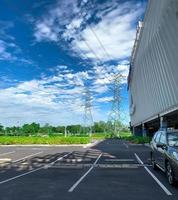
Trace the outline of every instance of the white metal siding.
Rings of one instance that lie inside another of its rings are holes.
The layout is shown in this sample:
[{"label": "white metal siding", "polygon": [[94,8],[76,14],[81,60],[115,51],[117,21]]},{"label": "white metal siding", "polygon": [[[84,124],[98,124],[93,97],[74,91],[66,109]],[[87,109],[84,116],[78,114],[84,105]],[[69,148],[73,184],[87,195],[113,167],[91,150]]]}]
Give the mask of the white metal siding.
[{"label": "white metal siding", "polygon": [[134,125],[141,123],[146,120],[159,114],[173,107],[178,105],[178,0],[150,0],[148,4],[144,22],[144,26],[139,43],[133,67],[133,74],[129,88],[129,94],[132,95],[133,103],[135,106],[135,112],[131,116],[131,124]]}]

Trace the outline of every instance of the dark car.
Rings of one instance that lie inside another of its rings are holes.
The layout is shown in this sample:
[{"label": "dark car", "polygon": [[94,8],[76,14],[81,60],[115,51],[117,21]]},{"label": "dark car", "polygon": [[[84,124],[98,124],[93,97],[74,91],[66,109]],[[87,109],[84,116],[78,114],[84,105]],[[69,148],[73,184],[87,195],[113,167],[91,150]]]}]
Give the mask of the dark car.
[{"label": "dark car", "polygon": [[178,130],[162,130],[164,131],[160,131],[156,132],[151,142],[151,149],[152,147],[151,156],[151,160],[153,168],[156,169],[158,168],[165,172],[167,176],[169,184],[173,185],[177,180],[178,182]]}]

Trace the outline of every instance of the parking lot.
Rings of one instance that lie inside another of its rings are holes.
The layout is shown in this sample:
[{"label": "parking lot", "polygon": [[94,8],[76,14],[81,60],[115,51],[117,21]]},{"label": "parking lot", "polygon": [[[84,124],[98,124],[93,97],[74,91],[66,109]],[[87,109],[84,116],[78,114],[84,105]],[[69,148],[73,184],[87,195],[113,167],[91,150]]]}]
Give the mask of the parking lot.
[{"label": "parking lot", "polygon": [[85,148],[78,146],[68,147],[70,146],[61,147],[53,146],[5,147],[0,147],[0,188],[1,200],[25,200],[32,199],[36,200],[49,199],[51,200],[62,199],[66,200],[71,199],[103,199],[101,200],[110,199],[114,200],[117,199],[155,199],[159,200],[166,199],[178,199],[178,186],[173,187],[168,184],[165,175],[160,171],[153,171],[149,160],[149,147],[141,145],[131,145],[124,141],[111,139],[102,142],[91,148]]}]

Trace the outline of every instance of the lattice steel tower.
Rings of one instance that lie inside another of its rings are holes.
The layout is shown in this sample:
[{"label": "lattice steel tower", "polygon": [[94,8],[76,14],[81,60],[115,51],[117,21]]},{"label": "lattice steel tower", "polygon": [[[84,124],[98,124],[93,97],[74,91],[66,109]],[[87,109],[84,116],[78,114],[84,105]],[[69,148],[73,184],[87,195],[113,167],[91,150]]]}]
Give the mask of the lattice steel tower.
[{"label": "lattice steel tower", "polygon": [[112,126],[111,129],[113,130],[111,130],[114,135],[119,134],[120,129],[121,113],[121,82],[122,78],[123,78],[121,74],[118,74],[113,77],[113,87],[111,87],[111,89],[113,93],[113,100],[111,101],[112,103],[111,111],[108,118],[108,121],[112,122]]},{"label": "lattice steel tower", "polygon": [[90,137],[92,134],[92,129],[94,122],[93,124],[92,108],[92,102],[91,104],[92,100],[90,90],[86,87],[85,86],[84,98],[84,102],[85,100],[84,105],[84,126],[85,130],[89,135]]}]

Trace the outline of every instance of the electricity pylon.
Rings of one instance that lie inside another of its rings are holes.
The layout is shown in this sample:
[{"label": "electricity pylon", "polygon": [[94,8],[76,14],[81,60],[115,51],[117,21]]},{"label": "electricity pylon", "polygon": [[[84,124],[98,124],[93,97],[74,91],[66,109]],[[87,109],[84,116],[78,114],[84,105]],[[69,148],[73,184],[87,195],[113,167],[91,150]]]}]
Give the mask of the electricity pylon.
[{"label": "electricity pylon", "polygon": [[93,124],[92,108],[92,100],[91,96],[90,91],[87,87],[85,87],[84,98],[84,102],[85,100],[84,105],[84,127],[87,132],[89,135],[90,137],[92,134],[92,129],[94,122]]},{"label": "electricity pylon", "polygon": [[109,121],[112,123],[112,130],[111,130],[114,135],[119,135],[120,127],[121,115],[120,111],[121,113],[121,82],[122,78],[123,78],[121,74],[118,74],[113,77],[113,87],[111,87],[111,89],[113,93],[113,100],[111,101],[112,103],[111,111],[109,115],[108,120]]}]

